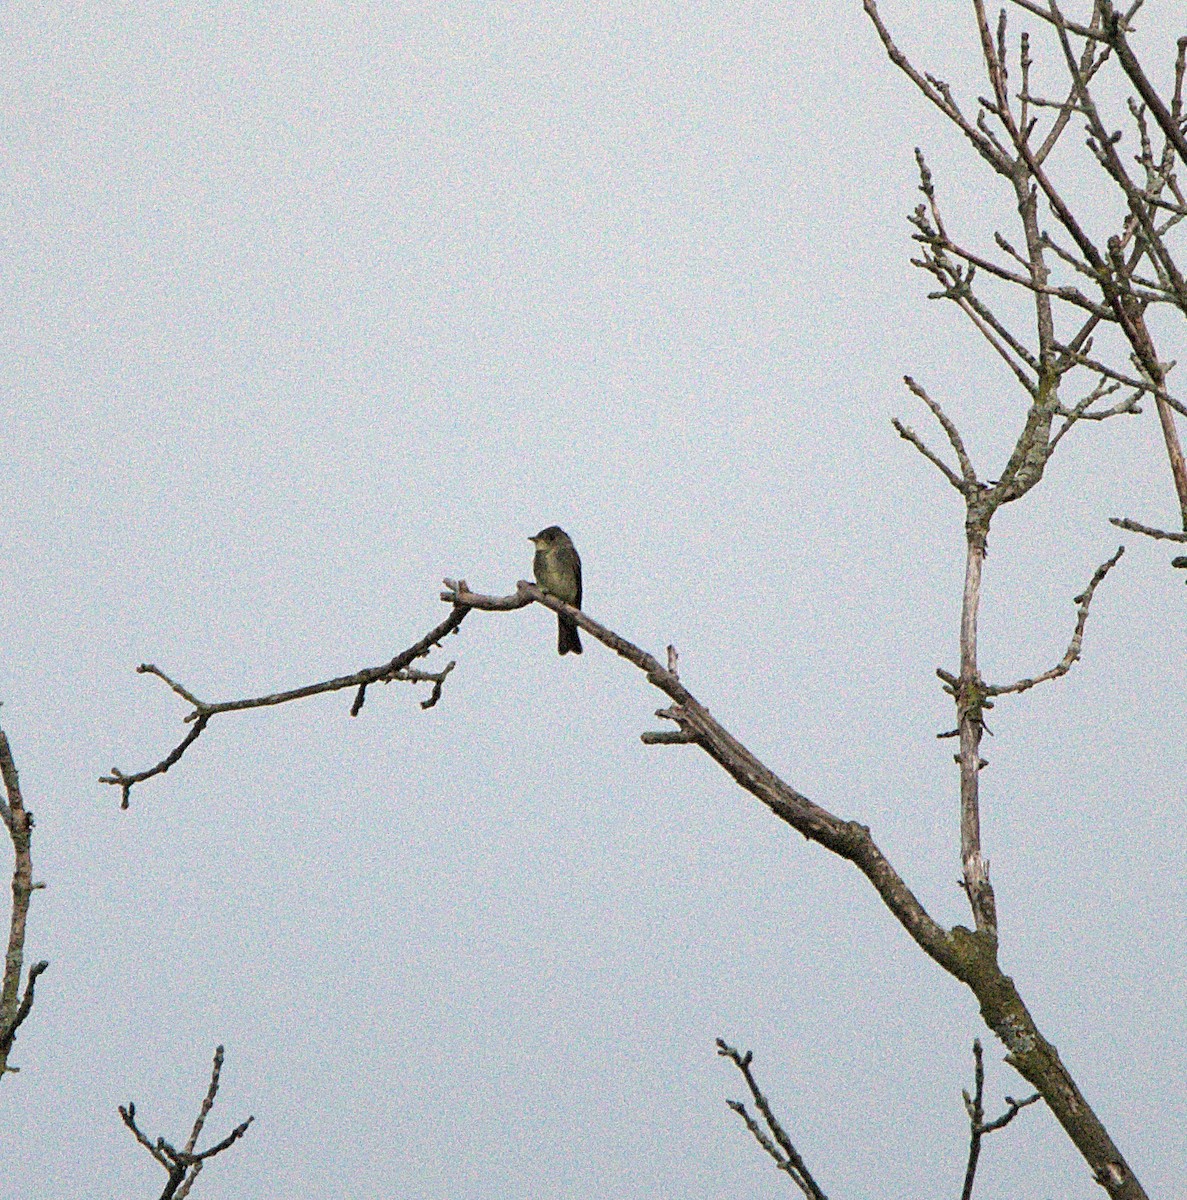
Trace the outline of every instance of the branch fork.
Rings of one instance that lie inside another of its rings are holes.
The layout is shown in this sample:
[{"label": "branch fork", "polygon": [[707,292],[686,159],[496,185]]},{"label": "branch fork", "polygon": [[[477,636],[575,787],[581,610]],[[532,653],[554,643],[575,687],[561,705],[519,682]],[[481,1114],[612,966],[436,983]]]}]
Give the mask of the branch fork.
[{"label": "branch fork", "polygon": [[118,1108],[122,1120],[137,1140],[168,1173],[169,1179],[159,1200],[185,1200],[205,1163],[228,1149],[245,1134],[255,1117],[250,1116],[217,1144],[200,1153],[196,1151],[197,1141],[217,1095],[224,1057],[224,1047],[220,1045],[216,1048],[209,1087],[190,1134],[183,1148],[179,1150],[162,1136],[153,1141],[141,1130],[136,1121],[136,1109],[133,1101]]},{"label": "branch fork", "polygon": [[352,688],[357,691],[349,714],[356,717],[363,707],[367,688],[374,684],[394,682],[433,683],[431,694],[421,702],[421,709],[431,708],[440,700],[445,680],[457,663],[450,661],[440,672],[427,672],[413,669],[411,664],[429,655],[446,636],[457,631],[468,612],[467,607],[455,606],[447,618],[410,646],[385,663],[336,678],[254,698],[217,702],[205,702],[153,664],[141,664],[136,672],[157,677],[191,706],[192,711],[183,718],[183,723],[193,725],[187,735],[161,760],[153,766],[134,773],[126,773],[113,766],[109,775],[100,778],[100,782],[119,787],[121,792],[121,808],[128,809],[133,786],[166,772],[178,762],[201,735],[214,717],[226,713],[279,705],[325,693]]}]

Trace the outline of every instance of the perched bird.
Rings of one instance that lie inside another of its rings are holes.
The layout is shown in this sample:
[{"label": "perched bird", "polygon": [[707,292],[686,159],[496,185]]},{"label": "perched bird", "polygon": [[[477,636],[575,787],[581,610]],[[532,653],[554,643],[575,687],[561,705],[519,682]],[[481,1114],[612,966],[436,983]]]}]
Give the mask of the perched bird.
[{"label": "perched bird", "polygon": [[[581,561],[571,539],[560,527],[555,525],[544,529],[529,540],[536,546],[533,567],[536,582],[542,590],[567,603],[580,608],[582,596]],[[581,655],[582,647],[577,626],[571,618],[558,614],[558,651],[561,656],[571,652]]]}]

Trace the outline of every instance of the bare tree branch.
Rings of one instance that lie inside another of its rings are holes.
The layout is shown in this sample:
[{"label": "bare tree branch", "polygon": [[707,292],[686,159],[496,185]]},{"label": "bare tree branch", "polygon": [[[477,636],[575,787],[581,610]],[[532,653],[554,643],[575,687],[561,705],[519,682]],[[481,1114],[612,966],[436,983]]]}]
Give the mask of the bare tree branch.
[{"label": "bare tree branch", "polygon": [[1127,518],[1109,518],[1111,524],[1121,529],[1141,534],[1155,539],[1171,541],[1181,543],[1187,543],[1187,532],[1170,532],[1147,526]]},{"label": "bare tree branch", "polygon": [[1061,404],[1056,411],[1057,415],[1065,418],[1064,423],[1050,440],[1053,449],[1078,421],[1103,421],[1117,415],[1142,413],[1138,401],[1143,393],[1139,390],[1133,391],[1124,399],[1105,409],[1092,409],[1091,405],[1106,396],[1115,394],[1122,385],[1116,382],[1106,383],[1103,379],[1070,410]]},{"label": "bare tree branch", "polygon": [[[1037,284],[1032,280],[964,247],[948,238],[937,236],[936,243],[949,253],[973,266],[1003,281],[1025,289],[1045,294],[1073,305],[1099,317],[1110,316],[1109,311],[1076,288],[1066,285]],[[1159,299],[1154,294],[1149,299]]]},{"label": "bare tree branch", "polygon": [[997,963],[997,937],[990,930],[944,929],[928,913],[873,840],[869,828],[856,821],[841,819],[807,798],[776,775],[710,714],[674,673],[649,654],[581,611],[521,580],[512,596],[488,596],[470,592],[461,581],[447,580],[440,599],[451,605],[506,613],[536,602],[569,618],[596,640],[643,672],[650,683],[674,702],[660,714],[678,725],[684,741],[698,745],[742,787],[803,836],[854,864],[868,879],[890,912],[926,954],[975,993],[985,1021],[1008,1049],[1006,1060],[1033,1085],[1113,1197],[1121,1200],[1145,1196],[1121,1154],[1051,1045],[1039,1030],[1013,982]]},{"label": "bare tree branch", "polygon": [[441,599],[451,604],[494,612],[508,612],[535,602],[572,619],[581,628],[643,672],[650,683],[675,702],[663,715],[677,724],[687,740],[701,747],[750,793],[809,840],[816,841],[855,864],[868,877],[892,912],[924,950],[943,964],[959,970],[958,957],[949,934],[932,919],[874,843],[866,826],[834,816],[785,783],[730,734],[679,680],[655,658],[594,619],[588,613],[564,603],[530,583],[520,580],[515,594],[501,597],[478,594],[465,590],[464,581],[447,580]]},{"label": "bare tree branch", "polygon": [[125,809],[129,806],[131,789],[136,784],[166,772],[177,763],[199,737],[213,717],[225,713],[278,705],[320,694],[351,688],[358,689],[350,714],[356,717],[363,706],[366,690],[371,684],[394,682],[434,682],[434,687],[429,697],[420,703],[423,709],[433,707],[440,699],[443,682],[455,665],[452,661],[439,672],[431,673],[410,669],[410,664],[427,655],[449,634],[456,631],[466,616],[467,609],[459,608],[415,643],[392,658],[389,662],[332,679],[254,698],[217,702],[202,702],[189,690],[152,664],[143,664],[137,668],[137,673],[154,675],[163,681],[194,709],[183,719],[194,726],[182,741],[166,756],[152,767],[130,774],[112,766],[110,775],[101,777],[100,782],[120,787],[122,796],[121,807]]},{"label": "bare tree branch", "polygon": [[[891,60],[970,141],[997,174],[1010,180],[1027,235],[1026,256],[998,241],[1024,269],[1022,274],[958,244],[942,227],[925,172],[923,189],[933,210],[930,222],[922,206],[912,218],[925,254],[914,262],[939,278],[943,289],[933,297],[954,300],[1026,388],[1033,389],[1026,367],[1043,376],[1049,366],[1059,373],[1052,302],[1057,301],[1118,324],[1134,351],[1142,378],[1136,386],[1153,393],[1185,526],[1187,530],[1187,464],[1170,409],[1185,411],[1165,390],[1166,365],[1159,360],[1143,311],[1150,304],[1172,303],[1187,313],[1187,285],[1163,238],[1184,204],[1174,179],[1174,146],[1187,143],[1182,116],[1182,88],[1187,59],[1187,39],[1179,47],[1172,104],[1160,100],[1125,39],[1139,2],[1120,15],[1107,2],[1094,7],[1090,26],[1068,22],[1055,2],[1016,4],[1047,21],[1057,34],[1070,81],[1066,99],[1047,101],[1033,95],[1030,88],[1031,49],[1024,33],[1021,46],[1022,90],[1016,117],[1007,85],[1005,13],[1001,13],[996,32],[991,29],[982,0],[972,0],[992,96],[980,98],[976,126],[966,118],[948,86],[916,68],[895,43],[872,0],[863,4]],[[1121,190],[1131,214],[1122,231],[1108,241],[1108,252],[1097,247],[1043,166],[1053,147],[1075,113],[1088,121],[1091,152]],[[1141,107],[1130,106],[1140,139],[1144,183],[1131,178],[1096,107],[1089,85],[1105,63],[1125,58],[1123,66],[1168,139],[1162,158],[1156,160]],[[981,269],[1003,282],[1030,290],[1035,298],[1039,340],[1038,354],[1031,354],[972,289],[972,269]],[[1043,256],[1046,247],[1101,289],[1099,303],[1080,289],[1050,282]],[[1037,225],[1036,187],[1076,245],[1079,259],[1057,246]],[[1055,119],[1037,149],[1032,143],[1036,119],[1030,116],[1031,106],[1055,110]],[[1158,278],[1148,280],[1137,270],[1141,257],[1148,257]],[[1173,214],[1165,226],[1155,223],[1155,214],[1164,208]],[[1086,39],[1078,58],[1068,38],[1075,35]],[[1112,368],[1109,376],[1134,387],[1125,373]],[[1173,205],[1162,197],[1167,189],[1177,198]],[[1004,139],[995,134],[990,122],[1000,124]],[[1133,241],[1133,252],[1127,261],[1123,250]]]},{"label": "bare tree branch", "polygon": [[988,135],[968,121],[952,97],[950,86],[935,77],[918,72],[895,43],[888,29],[882,21],[875,0],[863,0],[863,8],[873,23],[891,61],[910,78],[923,95],[959,128],[976,150],[994,170],[1004,174],[1008,172],[1008,163]]},{"label": "bare tree branch", "polygon": [[[1097,4],[1104,17],[1102,31],[1103,40],[1113,49],[1122,68],[1139,93],[1143,102],[1154,117],[1160,128],[1183,162],[1187,165],[1187,140],[1177,119],[1163,102],[1132,50],[1125,35],[1131,14],[1124,17],[1118,14],[1109,0],[1097,0]],[[1064,28],[1071,28],[1067,23],[1063,21]],[[1058,11],[1052,3],[1053,13]],[[1055,22],[1058,28],[1061,17]],[[1181,47],[1184,39],[1180,39]]]},{"label": "bare tree branch", "polygon": [[1062,677],[1080,657],[1083,639],[1092,599],[1097,587],[1117,563],[1124,552],[1124,546],[1119,546],[1116,553],[1098,567],[1084,591],[1073,599],[1078,606],[1076,624],[1069,646],[1062,659],[1053,668],[1034,678],[1025,678],[1008,685],[989,685],[984,688],[986,696],[998,696],[1013,693],[1021,693],[1039,684]]},{"label": "bare tree branch", "polygon": [[913,445],[942,472],[954,488],[966,496],[983,488],[978,478],[959,431],[938,403],[932,399],[925,389],[909,376],[904,376],[904,381],[909,390],[926,404],[944,430],[956,455],[961,472],[959,476],[931,450],[914,431],[896,418],[892,419],[892,425],[902,438]]},{"label": "bare tree branch", "polygon": [[[1049,9],[1031,0],[1010,0],[1017,6],[1054,25],[1055,21]],[[1088,38],[1092,38],[1103,41],[1104,37],[1101,30],[1065,21],[1066,27],[1077,35]]]},{"label": "bare tree branch", "polygon": [[[1120,164],[1113,136],[1103,128],[1088,86],[1114,50],[1095,37],[1105,9],[1095,8],[1091,26],[1077,28],[1087,39],[1077,59],[1054,0],[1048,0],[1048,15],[1057,32],[1070,81],[1066,100],[1050,105],[1055,115],[1044,137],[1031,108],[1046,104],[1032,94],[1030,39],[1020,39],[1021,91],[1015,109],[1008,83],[1006,13],[991,27],[983,0],[971,0],[991,94],[981,98],[974,132],[949,91],[912,64],[893,41],[872,0],[865,0],[865,9],[892,61],[974,146],[997,175],[1009,180],[1026,240],[1020,252],[998,234],[997,246],[1023,269],[1004,268],[952,244],[936,206],[929,173],[921,166],[922,187],[931,209],[920,206],[912,219],[924,252],[920,264],[942,282],[941,296],[959,303],[1032,395],[1031,411],[997,483],[965,491],[967,546],[958,674],[940,673],[956,702],[963,877],[978,936],[996,947],[997,906],[981,844],[979,783],[984,716],[993,694],[978,672],[977,633],[982,574],[990,524],[997,509],[1027,494],[1040,481],[1055,446],[1076,422],[1134,410],[1145,391],[1154,394],[1187,529],[1187,478],[1164,382],[1169,367],[1159,359],[1144,318],[1147,305],[1182,299],[1177,268],[1159,238],[1177,214],[1158,224],[1154,202],[1166,190],[1182,203],[1167,153],[1156,159],[1139,110],[1132,110],[1141,136],[1142,184],[1135,183]],[[1090,125],[1090,148],[1126,196],[1129,215],[1103,252],[1094,242],[1044,167],[1053,147],[1075,114],[1082,114]],[[1091,1132],[1068,1108],[1060,1115],[1039,1073],[1022,1072],[1041,1092],[1111,1197],[1144,1197],[1141,1186],[1093,1116]],[[1033,295],[1037,348],[1027,348],[973,296],[971,282],[975,268],[987,269],[1000,281],[1027,289]],[[1105,320],[1118,324],[1133,351],[1137,380],[1090,357],[1093,330]],[[1077,625],[1066,657],[1047,675],[1009,686],[1018,691],[1066,672],[1078,656],[1091,594],[1117,558],[1103,566],[1080,598]],[[1103,302],[1079,303],[1081,292],[1051,283],[1047,252],[1099,288]],[[1070,408],[1058,397],[1061,380],[1076,366],[1089,369],[1098,380],[1090,392]],[[1055,303],[1070,305],[1088,314],[1067,345],[1056,338]],[[1037,198],[1041,195],[1071,240],[1076,252],[1064,251],[1038,224]],[[1092,407],[1119,384],[1133,393],[1111,408]],[[1181,122],[1182,71],[1177,68],[1173,114]],[[1144,255],[1157,278],[1147,280],[1139,268]],[[938,467],[938,457],[911,438]],[[1023,364],[1036,374],[1033,382],[1020,371]]]},{"label": "bare tree branch", "polygon": [[892,418],[892,426],[901,437],[916,447],[920,453],[937,467],[953,487],[959,491],[964,492],[965,485],[961,478],[928,447],[914,430],[900,421],[896,418]]},{"label": "bare tree branch", "polygon": [[18,1073],[20,1068],[9,1066],[7,1060],[17,1031],[29,1015],[34,1002],[36,981],[49,967],[48,961],[42,960],[29,967],[24,991],[19,1004],[10,1020],[0,1029],[0,1059],[5,1073]]},{"label": "bare tree branch", "polygon": [[[1116,139],[1101,120],[1085,79],[1079,73],[1066,26],[1055,0],[1049,0],[1049,6],[1078,102],[1088,115],[1090,131],[1089,145],[1097,159],[1122,190],[1141,236],[1141,243],[1183,311],[1187,314],[1187,285],[1158,232],[1153,228],[1149,206],[1129,177],[1115,148]],[[1145,373],[1150,379],[1156,392],[1163,390],[1165,372],[1148,329],[1142,304],[1129,294],[1118,240],[1109,240],[1109,270],[1102,270],[1100,284]],[[1177,493],[1183,526],[1187,530],[1187,464],[1172,414],[1163,400],[1158,398],[1157,409]],[[1065,228],[1072,234],[1088,261],[1096,267],[1099,256],[1047,179],[1036,169],[1035,175]],[[1134,9],[1121,21],[1107,0],[1098,0],[1105,26],[1112,26],[1112,46],[1124,42],[1123,29]],[[1181,75],[1175,85],[1181,87]]]},{"label": "bare tree branch", "polygon": [[189,1138],[183,1150],[178,1150],[163,1137],[158,1137],[154,1144],[136,1123],[136,1111],[134,1103],[118,1107],[121,1118],[137,1140],[168,1173],[168,1180],[159,1200],[184,1200],[205,1163],[226,1150],[245,1134],[254,1119],[251,1115],[221,1141],[200,1153],[195,1151],[197,1140],[206,1118],[211,1110],[218,1091],[225,1048],[219,1044],[215,1053],[210,1084]]},{"label": "bare tree branch", "polygon": [[[915,154],[920,175],[920,188],[929,203],[920,206],[907,218],[918,231],[913,238],[923,246],[923,258],[911,260],[912,264],[932,274],[941,284],[941,291],[928,294],[928,299],[947,299],[954,302],[1007,365],[1026,391],[1033,396],[1035,389],[1034,376],[1039,375],[1039,365],[1034,356],[975,293],[972,286],[975,274],[974,263],[966,269],[948,259],[948,248],[956,249],[945,228],[936,197],[932,175],[921,150],[917,146]],[[1045,286],[1045,281],[1035,287],[1040,290]]]},{"label": "bare tree branch", "polygon": [[938,402],[932,399],[924,388],[909,375],[904,377],[904,382],[910,391],[925,403],[943,429],[957,457],[964,484],[971,488],[979,488],[980,484],[971,460],[958,429],[944,411]]},{"label": "bare tree branch", "polygon": [[962,1093],[970,1124],[970,1142],[961,1200],[971,1200],[982,1140],[985,1134],[997,1131],[1007,1126],[1022,1109],[1038,1101],[1042,1097],[1037,1093],[1019,1102],[1008,1096],[1005,1098],[1007,1106],[1006,1113],[991,1121],[985,1123],[983,1101],[984,1075],[983,1051],[980,1041],[976,1039],[973,1046],[975,1065],[975,1089],[972,1097],[967,1091]]},{"label": "bare tree branch", "polygon": [[13,844],[14,864],[12,883],[13,900],[3,979],[0,989],[0,1080],[7,1073],[19,1070],[7,1064],[17,1031],[32,1011],[37,978],[48,968],[48,961],[41,961],[29,967],[23,995],[20,990],[28,912],[32,894],[40,886],[33,881],[32,870],[31,840],[34,823],[33,814],[25,808],[16,765],[5,732],[0,728],[0,774],[4,787],[3,822]]},{"label": "bare tree branch", "polygon": [[168,1169],[172,1165],[161,1150],[157,1148],[138,1126],[136,1122],[136,1108],[134,1102],[130,1101],[127,1106],[119,1106],[118,1110],[126,1126],[130,1129],[137,1140],[156,1160]]},{"label": "bare tree branch", "polygon": [[[1144,235],[1145,250],[1165,275],[1181,306],[1187,312],[1187,287],[1165,245],[1152,226],[1149,206],[1144,200],[1141,189],[1131,180],[1116,150],[1116,139],[1103,122],[1070,43],[1066,26],[1058,19],[1061,15],[1056,4],[1051,0],[1051,11],[1056,17],[1055,24],[1079,107],[1087,117],[1091,133],[1089,145],[1101,164],[1125,194],[1133,218]],[[1100,0],[1106,26],[1117,17],[1106,0]]]},{"label": "bare tree branch", "polygon": [[1167,392],[1164,387],[1158,387],[1150,381],[1137,378],[1108,365],[1075,348],[1057,343],[1057,349],[1071,362],[1097,374],[1101,377],[1112,380],[1124,386],[1129,387],[1139,394],[1151,394],[1158,400],[1183,415],[1187,416],[1187,406]]},{"label": "bare tree branch", "polygon": [[750,1070],[754,1054],[750,1051],[742,1054],[719,1037],[716,1041],[718,1056],[729,1058],[743,1075],[753,1098],[774,1140],[774,1142],[748,1112],[744,1103],[732,1100],[727,1101],[727,1106],[740,1116],[753,1136],[772,1159],[778,1168],[786,1173],[809,1200],[827,1200],[826,1195],[813,1178],[804,1161],[778,1120]]}]

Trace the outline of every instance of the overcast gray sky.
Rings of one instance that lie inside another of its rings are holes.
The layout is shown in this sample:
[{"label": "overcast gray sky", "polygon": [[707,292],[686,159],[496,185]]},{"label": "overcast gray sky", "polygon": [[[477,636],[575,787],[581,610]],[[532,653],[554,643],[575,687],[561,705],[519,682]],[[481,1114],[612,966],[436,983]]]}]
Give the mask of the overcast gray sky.
[{"label": "overcast gray sky", "polygon": [[[4,162],[0,385],[4,402],[2,715],[38,825],[28,957],[52,960],[0,1091],[0,1196],[33,1200],[157,1195],[165,1176],[121,1127],[115,1106],[134,1098],[149,1133],[184,1139],[220,1041],[228,1051],[211,1137],[254,1113],[246,1140],[204,1172],[195,1195],[228,1198],[770,1197],[790,1191],[724,1105],[741,1081],[713,1052],[717,1035],[748,1049],[800,1148],[832,1197],[955,1197],[963,1168],[972,1037],[986,1037],[991,1097],[1026,1093],[964,991],[917,951],[856,872],[780,825],[695,748],[641,746],[660,696],[588,637],[583,657],[558,659],[551,613],[474,614],[434,661],[459,660],[439,706],[422,713],[409,686],[373,689],[358,720],[346,694],[216,721],[179,768],[137,790],[127,813],[97,776],[155,762],[180,736],[181,703],[133,668],[150,660],[211,700],[263,693],[381,663],[442,618],[441,577],[504,593],[530,572],[529,533],[560,522],[582,551],[588,612],[656,653],[675,642],[685,683],[782,776],[828,808],[864,822],[939,921],[968,922],[960,890],[950,705],[933,672],[955,664],[963,527],[956,496],[888,424],[892,414],[928,428],[900,376],[913,373],[950,407],[990,479],[1024,410],[1015,386],[909,266],[915,144],[927,149],[952,222],[987,242],[995,200],[984,169],[893,72],[855,0],[813,4],[8,5],[0,51]],[[1170,1195],[1187,1172],[1183,845],[1187,605],[1164,548],[1137,541],[1096,597],[1083,660],[1065,680],[997,705],[987,746],[984,825],[1001,911],[1004,965],[1152,1194]],[[994,524],[981,645],[986,676],[1003,681],[1050,667],[1067,646],[1075,595],[1120,539],[1108,515],[1175,524],[1169,477],[1152,412],[1067,437],[1040,489]],[[979,1196],[1039,1200],[1098,1192],[1051,1117],[1035,1107],[986,1145]],[[918,59],[976,95],[974,31],[947,0],[884,0],[884,15]],[[1169,47],[1171,5],[1146,18]]]}]

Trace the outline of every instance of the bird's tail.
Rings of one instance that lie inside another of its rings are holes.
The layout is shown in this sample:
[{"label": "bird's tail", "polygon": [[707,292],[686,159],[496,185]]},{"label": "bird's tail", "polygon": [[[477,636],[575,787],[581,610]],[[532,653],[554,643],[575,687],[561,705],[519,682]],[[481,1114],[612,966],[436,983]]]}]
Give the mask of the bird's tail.
[{"label": "bird's tail", "polygon": [[579,636],[578,628],[575,622],[562,616],[558,616],[558,651],[561,656],[570,652],[581,655],[583,649]]}]

